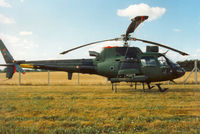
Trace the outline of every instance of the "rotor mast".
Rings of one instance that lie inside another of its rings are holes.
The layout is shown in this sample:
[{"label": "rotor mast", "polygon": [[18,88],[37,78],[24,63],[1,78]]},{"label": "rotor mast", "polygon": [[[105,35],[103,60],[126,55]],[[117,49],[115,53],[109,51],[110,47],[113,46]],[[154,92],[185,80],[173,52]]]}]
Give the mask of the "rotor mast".
[{"label": "rotor mast", "polygon": [[124,41],[123,46],[124,47],[129,47],[128,40],[132,39],[131,38],[131,34],[130,36],[129,34],[127,38],[125,34],[124,34],[122,35],[121,36],[121,40]]}]

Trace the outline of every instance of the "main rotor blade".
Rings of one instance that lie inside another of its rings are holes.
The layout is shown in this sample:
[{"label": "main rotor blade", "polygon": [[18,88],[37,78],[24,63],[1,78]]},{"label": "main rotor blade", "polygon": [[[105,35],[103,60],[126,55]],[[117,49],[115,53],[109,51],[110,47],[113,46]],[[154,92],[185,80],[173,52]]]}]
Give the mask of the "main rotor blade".
[{"label": "main rotor blade", "polygon": [[133,33],[138,26],[140,24],[146,20],[147,18],[148,20],[148,16],[138,16],[130,20],[132,21],[128,28],[126,32],[126,39],[128,39],[128,35],[131,33]]},{"label": "main rotor blade", "polygon": [[164,45],[159,43],[154,42],[141,39],[135,38],[130,38],[134,41],[142,41],[142,42],[151,44],[165,48],[173,51],[177,52],[182,55],[185,56],[190,55],[186,53],[178,50]]},{"label": "main rotor blade", "polygon": [[95,44],[109,41],[118,41],[122,39],[120,38],[113,38],[115,39],[111,39],[99,41],[94,42],[83,45],[70,49],[59,54],[65,54],[74,50],[84,47]]}]

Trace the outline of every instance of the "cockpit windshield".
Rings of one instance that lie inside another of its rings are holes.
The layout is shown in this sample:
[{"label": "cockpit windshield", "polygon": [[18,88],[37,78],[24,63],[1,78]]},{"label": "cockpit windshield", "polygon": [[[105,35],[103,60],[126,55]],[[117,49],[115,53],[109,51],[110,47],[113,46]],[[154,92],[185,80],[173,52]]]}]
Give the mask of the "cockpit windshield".
[{"label": "cockpit windshield", "polygon": [[172,68],[178,67],[179,69],[180,65],[176,63],[175,63],[170,60],[169,59],[170,64],[174,67]]},{"label": "cockpit windshield", "polygon": [[167,57],[165,58],[167,58],[169,63],[173,68],[176,67],[180,67],[180,65],[175,62],[174,62]]},{"label": "cockpit windshield", "polygon": [[166,58],[162,55],[158,57],[158,61],[161,67],[165,67],[169,65],[168,64]]}]

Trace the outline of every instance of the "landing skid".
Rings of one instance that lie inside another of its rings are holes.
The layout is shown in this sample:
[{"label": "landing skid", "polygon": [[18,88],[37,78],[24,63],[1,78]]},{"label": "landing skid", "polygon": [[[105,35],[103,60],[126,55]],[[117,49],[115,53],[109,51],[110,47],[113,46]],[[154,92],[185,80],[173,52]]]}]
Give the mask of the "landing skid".
[{"label": "landing skid", "polygon": [[[161,87],[161,83],[157,84],[155,84],[158,88],[160,92],[164,92],[169,89],[167,88],[163,88]],[[148,89],[150,90],[156,86],[151,86],[150,83],[147,83]],[[143,91],[145,92],[146,91],[145,88],[145,83],[142,83]]]},{"label": "landing skid", "polygon": [[113,90],[116,94],[117,92],[117,83],[112,83],[112,92]]},{"label": "landing skid", "polygon": [[[167,88],[163,88],[161,87],[161,83],[157,83],[159,84],[155,84],[158,88],[160,92],[164,92],[169,89]],[[150,86],[150,83],[147,83],[149,90],[155,87],[156,86]],[[143,87],[143,89],[144,89],[144,88]]]},{"label": "landing skid", "polygon": [[[157,83],[159,84],[155,84],[158,88],[160,92],[164,92],[168,90],[168,88],[163,88],[161,87],[161,83]],[[117,83],[111,83],[112,85],[112,91],[114,91],[114,93],[117,93]],[[151,86],[150,83],[147,83],[148,89],[150,90],[156,86]],[[145,93],[145,84],[143,81],[142,86],[143,86],[143,90]],[[137,87],[137,83],[135,83],[135,90]],[[132,87],[133,86],[132,82],[130,86]]]},{"label": "landing skid", "polygon": [[160,92],[165,92],[165,91],[169,89],[167,88],[161,88],[161,85],[160,87],[161,84],[156,84],[156,85],[158,88]]},{"label": "landing skid", "polygon": [[150,83],[147,83],[149,90],[150,90],[156,86],[151,86]]}]

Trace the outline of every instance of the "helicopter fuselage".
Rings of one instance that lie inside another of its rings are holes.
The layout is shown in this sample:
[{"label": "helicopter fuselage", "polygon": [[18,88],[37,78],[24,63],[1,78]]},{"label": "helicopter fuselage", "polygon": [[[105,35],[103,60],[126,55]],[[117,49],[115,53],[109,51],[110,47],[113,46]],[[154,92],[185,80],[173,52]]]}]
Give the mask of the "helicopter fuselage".
[{"label": "helicopter fuselage", "polygon": [[111,82],[119,82],[123,81],[130,82],[156,82],[161,81],[172,80],[180,77],[184,75],[185,73],[184,69],[177,64],[172,62],[164,55],[160,53],[156,52],[147,52],[143,53],[139,48],[135,47],[114,47],[112,48],[104,48],[104,50],[98,55],[94,61],[97,67],[97,74],[107,77],[108,77]]},{"label": "helicopter fuselage", "polygon": [[92,59],[87,59],[65,60],[59,60],[25,61],[19,61],[20,66],[24,68],[29,68],[40,69],[60,71],[64,71],[68,72],[68,79],[72,79],[72,73],[77,72],[81,73],[94,74],[100,75],[109,78],[107,79],[114,83],[119,82],[125,81],[123,82],[156,82],[176,79],[184,75],[185,73],[184,69],[177,64],[172,62],[164,55],[160,53],[156,52],[143,52],[137,47],[107,47],[100,53],[95,53],[95,55],[90,54],[96,58]]}]

